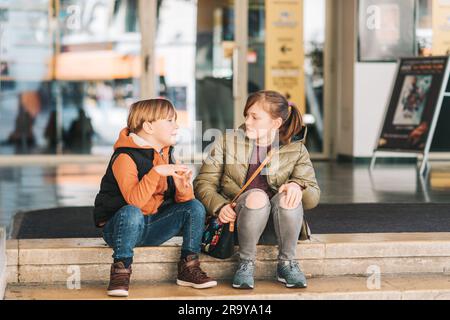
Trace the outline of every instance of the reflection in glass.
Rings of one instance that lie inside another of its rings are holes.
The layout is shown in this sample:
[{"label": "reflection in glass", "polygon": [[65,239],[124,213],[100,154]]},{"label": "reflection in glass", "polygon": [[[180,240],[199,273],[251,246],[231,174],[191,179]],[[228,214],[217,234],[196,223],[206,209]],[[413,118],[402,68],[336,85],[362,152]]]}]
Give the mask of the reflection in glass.
[{"label": "reflection in glass", "polygon": [[[180,126],[179,144],[192,145],[196,130],[205,130],[211,128],[216,128],[222,130],[233,127],[232,62],[234,39],[234,12],[233,1],[219,0],[163,0],[158,2],[158,19],[155,49],[156,53],[156,63],[155,78],[159,84],[156,94],[170,99],[175,105],[178,111],[178,122]],[[202,127],[196,129],[194,121],[202,121]]]},{"label": "reflection in glass", "polygon": [[50,1],[44,0],[30,2],[21,0],[7,1],[0,1],[0,154],[52,152],[47,147],[46,127],[53,107],[50,96],[51,84],[50,85],[51,61],[53,50],[48,16]]},{"label": "reflection in glass", "polygon": [[[129,105],[139,97],[140,57],[140,32],[138,26],[137,0],[64,0],[54,1],[44,0],[34,1],[2,0],[0,7],[0,154],[25,153],[109,153],[118,133],[125,125]],[[51,12],[56,12],[56,18],[52,17]]]},{"label": "reflection in glass", "polygon": [[[306,113],[304,116],[304,121],[308,127],[308,136],[306,142],[306,146],[310,152],[323,152],[324,129],[323,122],[324,113],[323,98],[324,75],[323,70],[323,55],[325,39],[325,0],[303,0],[304,12],[304,41],[305,59],[304,63],[305,77]],[[265,22],[265,0],[250,0],[248,18],[249,18],[248,51],[247,59],[248,63],[248,91],[250,93],[265,89]]]},{"label": "reflection in glass", "polygon": [[214,128],[223,131],[234,127],[233,76],[233,52],[235,44],[234,15],[234,1],[220,0],[212,1],[202,0],[198,1],[199,10],[197,21],[196,79],[197,91],[197,118],[203,120],[203,130]]},{"label": "reflection in glass", "polygon": [[110,153],[119,131],[125,126],[129,105],[139,98],[139,87],[140,33],[138,27],[138,19],[137,0],[97,0],[93,1],[61,0],[59,15],[60,47],[56,65],[56,76],[58,80],[56,93],[60,101],[62,113],[62,137],[65,153]]}]

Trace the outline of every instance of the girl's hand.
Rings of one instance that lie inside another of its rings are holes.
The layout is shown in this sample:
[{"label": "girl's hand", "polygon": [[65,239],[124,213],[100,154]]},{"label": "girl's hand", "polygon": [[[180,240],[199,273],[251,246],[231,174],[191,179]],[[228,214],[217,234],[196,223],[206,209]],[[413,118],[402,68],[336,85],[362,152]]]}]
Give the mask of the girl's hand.
[{"label": "girl's hand", "polygon": [[301,188],[297,183],[291,182],[292,183],[285,184],[280,187],[278,192],[283,194],[283,191],[286,195],[287,196],[281,198],[280,204],[282,208],[291,209],[297,208],[300,204],[302,199],[302,195],[303,193]]},{"label": "girl's hand", "polygon": [[172,176],[176,178],[182,179],[182,174],[186,173],[186,172],[190,171],[188,167],[184,165],[172,164],[168,164],[166,165],[159,165],[154,167],[155,171],[162,176]]},{"label": "girl's hand", "polygon": [[218,217],[220,222],[226,224],[224,223],[234,222],[236,219],[236,214],[234,210],[235,205],[234,203],[232,204],[228,204],[223,207],[222,208],[219,213],[219,215]]},{"label": "girl's hand", "polygon": [[183,172],[178,172],[181,177],[181,178],[174,176],[174,181],[176,186],[181,186],[184,188],[189,188],[193,185],[191,185],[191,181],[193,173],[192,170],[188,169],[190,170]]}]

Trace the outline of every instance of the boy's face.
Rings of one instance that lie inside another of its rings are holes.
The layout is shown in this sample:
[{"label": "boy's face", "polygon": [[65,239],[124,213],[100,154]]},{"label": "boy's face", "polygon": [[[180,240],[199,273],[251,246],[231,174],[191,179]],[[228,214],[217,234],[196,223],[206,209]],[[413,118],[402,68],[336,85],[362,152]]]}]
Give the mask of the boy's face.
[{"label": "boy's face", "polygon": [[176,143],[176,139],[178,128],[175,117],[168,119],[160,119],[155,121],[151,123],[151,134],[152,138],[156,140],[163,146],[171,146]]},{"label": "boy's face", "polygon": [[170,146],[176,144],[176,138],[179,126],[177,125],[175,117],[174,117],[170,119],[161,119],[154,122],[154,136],[165,146]]}]

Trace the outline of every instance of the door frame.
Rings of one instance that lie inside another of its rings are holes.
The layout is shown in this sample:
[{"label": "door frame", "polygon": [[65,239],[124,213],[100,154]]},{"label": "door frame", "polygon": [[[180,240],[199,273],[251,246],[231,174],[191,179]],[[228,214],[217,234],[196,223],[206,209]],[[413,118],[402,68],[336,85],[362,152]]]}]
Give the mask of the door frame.
[{"label": "door frame", "polygon": [[141,49],[140,66],[141,70],[140,85],[140,95],[141,99],[152,98],[154,95],[156,85],[154,73],[155,67],[155,49],[154,45],[156,40],[157,7],[157,0],[138,0],[138,12],[140,13],[144,12],[148,13],[147,15],[139,14],[139,23],[141,34]]},{"label": "door frame", "polygon": [[234,0],[235,16],[235,45],[233,67],[233,90],[234,112],[234,127],[236,128],[240,126],[244,121],[243,113],[248,93],[247,85],[248,81],[248,64],[247,60],[248,44],[248,0]]}]

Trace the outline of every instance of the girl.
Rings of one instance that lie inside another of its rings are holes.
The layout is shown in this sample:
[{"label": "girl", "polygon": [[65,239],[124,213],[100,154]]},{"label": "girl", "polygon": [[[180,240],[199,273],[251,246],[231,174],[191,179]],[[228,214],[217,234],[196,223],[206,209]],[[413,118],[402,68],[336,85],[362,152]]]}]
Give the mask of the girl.
[{"label": "girl", "polygon": [[[270,234],[270,229],[274,229],[279,248],[277,271],[277,279],[288,287],[306,287],[306,279],[296,260],[296,248],[303,221],[303,211],[317,206],[320,196],[320,190],[315,177],[315,173],[306,148],[303,143],[304,137],[299,136],[302,132],[302,118],[298,109],[287,101],[281,94],[273,91],[260,91],[249,96],[244,110],[245,124],[236,130],[215,142],[194,183],[195,196],[204,204],[208,214],[217,216],[222,223],[236,222],[239,242],[239,264],[233,279],[233,288],[254,288],[253,278],[256,255],[256,247],[261,235]],[[255,178],[243,194],[237,199],[236,203],[229,203],[248,179],[265,159],[270,151],[272,157],[265,169]]]}]

